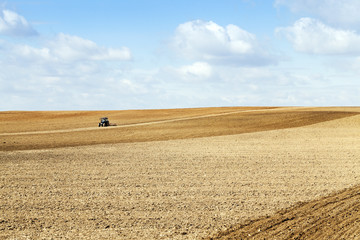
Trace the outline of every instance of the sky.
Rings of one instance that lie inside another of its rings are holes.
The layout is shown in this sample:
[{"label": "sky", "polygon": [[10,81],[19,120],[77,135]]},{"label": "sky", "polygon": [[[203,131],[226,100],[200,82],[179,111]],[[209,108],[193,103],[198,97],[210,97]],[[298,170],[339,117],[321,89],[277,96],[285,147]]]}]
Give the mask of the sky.
[{"label": "sky", "polygon": [[360,0],[194,0],[75,0],[12,0],[0,1],[0,111],[19,110],[113,110],[237,106],[360,106],[360,17]]}]

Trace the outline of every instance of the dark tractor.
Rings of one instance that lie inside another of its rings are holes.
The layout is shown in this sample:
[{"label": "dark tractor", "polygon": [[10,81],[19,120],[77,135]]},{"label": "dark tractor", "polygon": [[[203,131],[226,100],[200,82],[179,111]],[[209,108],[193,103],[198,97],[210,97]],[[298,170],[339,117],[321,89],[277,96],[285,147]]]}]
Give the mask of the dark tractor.
[{"label": "dark tractor", "polygon": [[105,127],[110,126],[110,123],[107,117],[102,117],[104,118],[100,118],[99,127]]}]

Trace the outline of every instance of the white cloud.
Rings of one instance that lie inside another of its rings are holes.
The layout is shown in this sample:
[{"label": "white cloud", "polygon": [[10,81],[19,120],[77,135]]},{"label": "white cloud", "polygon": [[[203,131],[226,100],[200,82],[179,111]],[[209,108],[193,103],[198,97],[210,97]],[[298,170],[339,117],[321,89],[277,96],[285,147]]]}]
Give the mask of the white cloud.
[{"label": "white cloud", "polygon": [[183,83],[187,84],[192,83],[194,84],[207,81],[207,82],[211,81],[214,77],[215,73],[212,66],[205,62],[194,62],[194,63],[177,67],[171,66],[167,66],[160,68],[156,75],[158,79],[166,80],[167,79],[171,80],[171,82],[176,83],[182,84]]},{"label": "white cloud", "polygon": [[98,46],[95,42],[75,36],[68,35],[61,33],[59,33],[55,40],[50,42],[49,46],[52,50],[53,55],[58,58],[65,60],[102,60],[106,61],[113,60],[131,60],[131,54],[129,49],[125,47],[119,49],[109,48]]},{"label": "white cloud", "polygon": [[293,26],[284,28],[277,28],[276,32],[285,34],[285,35],[292,43],[294,47],[297,51],[302,52],[317,54],[360,54],[360,36],[355,31],[345,30],[330,27],[319,21],[311,18],[302,18],[295,22]]},{"label": "white cloud", "polygon": [[[296,71],[269,67],[236,67],[213,65],[203,62],[195,62],[189,65],[164,69],[141,70],[117,65],[115,69],[112,64],[102,66],[100,61],[84,62],[78,61],[68,65],[60,64],[56,62],[45,62],[41,64],[16,64],[0,59],[0,110],[26,110],[97,109],[116,109],[189,107],[212,106],[257,105],[352,105],[357,104],[360,90],[353,76],[347,76],[347,83],[342,76],[333,76],[333,73],[321,72],[322,75],[310,74],[302,69]],[[332,87],[339,79],[343,82],[343,86]],[[325,84],[329,89],[324,89]]]},{"label": "white cloud", "polygon": [[149,88],[138,79],[128,74],[124,74],[120,71],[121,65],[115,69],[110,65],[94,62],[87,63],[79,62],[74,62],[71,64],[61,64],[53,62],[23,65],[5,61],[0,61],[0,100],[3,104],[0,105],[0,110],[46,110],[77,109],[120,109],[133,108],[142,104],[136,100],[146,94]]},{"label": "white cloud", "polygon": [[289,7],[291,11],[296,12],[303,12],[311,14],[316,16],[327,22],[334,24],[346,25],[350,25],[359,24],[360,22],[359,14],[360,10],[360,0],[297,0],[275,0],[275,5],[279,6],[283,5]]},{"label": "white cloud", "polygon": [[185,79],[188,78],[196,78],[205,79],[211,77],[212,73],[212,69],[210,65],[208,63],[204,62],[196,62],[191,65],[183,66],[182,67],[178,69],[178,71]]},{"label": "white cloud", "polygon": [[13,53],[15,53],[15,57],[31,60],[48,61],[67,62],[69,63],[75,61],[122,61],[131,60],[131,53],[129,49],[125,47],[114,49],[116,48],[109,48],[98,46],[95,42],[75,36],[68,35],[61,33],[54,39],[47,42],[44,47],[38,48],[27,45],[13,45]]},{"label": "white cloud", "polygon": [[24,17],[12,11],[8,10],[2,10],[2,13],[0,13],[0,34],[14,36],[28,36],[37,35],[37,33],[31,26]]},{"label": "white cloud", "polygon": [[171,46],[175,49],[177,53],[186,58],[197,61],[204,61],[222,64],[251,65],[265,65],[274,63],[277,60],[267,50],[260,46],[255,35],[244,30],[233,24],[223,27],[211,21],[207,22],[199,20],[195,20],[181,24],[176,28],[175,35],[172,40]]},{"label": "white cloud", "polygon": [[[0,54],[0,99],[3,103],[7,98],[7,103],[2,104],[1,110],[22,109],[46,109],[50,110],[61,109],[86,109],[123,108],[132,107],[131,103],[123,100],[128,99],[136,103],[135,98],[146,90],[142,83],[133,82],[131,77],[128,81],[122,72],[123,68],[121,63],[131,60],[131,51],[127,48],[109,48],[99,45],[92,41],[75,36],[68,35],[60,33],[55,38],[42,41],[44,38],[35,39],[34,45],[15,43],[11,43],[5,40],[1,41]],[[108,79],[113,79],[110,84]],[[111,99],[111,104],[107,99]],[[108,104],[103,105],[104,101]]]},{"label": "white cloud", "polygon": [[[0,110],[16,110],[99,109],[164,108],[237,105],[279,105],[350,104],[356,102],[360,91],[355,82],[349,82],[340,87],[326,90],[318,89],[325,83],[338,81],[329,72],[326,81],[319,80],[321,76],[310,74],[304,70],[289,71],[263,66],[276,62],[276,58],[258,40],[255,35],[246,31],[235,25],[221,26],[213,22],[206,22],[197,20],[179,25],[173,38],[172,47],[187,60],[191,60],[191,64],[178,66],[167,63],[167,67],[141,69],[137,62],[125,63],[132,58],[130,50],[125,47],[113,48],[102,46],[90,40],[75,36],[60,33],[53,38],[43,42],[44,38],[33,39],[32,44],[11,43],[0,39]],[[347,53],[354,49],[353,43],[347,44],[352,47],[330,47],[326,45],[315,51],[320,44],[320,40],[311,45],[316,32],[323,36],[335,35],[339,39],[353,39],[357,41],[357,34],[332,28],[310,18],[310,24],[299,30],[293,26],[279,30],[295,42],[298,37],[305,41],[296,44],[305,48],[301,51],[327,53],[343,53]],[[343,97],[334,97],[341,91]],[[347,78],[357,79],[355,75]]]}]

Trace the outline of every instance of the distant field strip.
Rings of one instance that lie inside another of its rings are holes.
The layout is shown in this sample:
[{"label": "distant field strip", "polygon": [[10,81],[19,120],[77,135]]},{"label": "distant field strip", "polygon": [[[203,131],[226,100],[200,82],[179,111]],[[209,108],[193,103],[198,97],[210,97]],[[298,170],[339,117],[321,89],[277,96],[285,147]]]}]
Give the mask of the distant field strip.
[{"label": "distant field strip", "polygon": [[[93,126],[98,113],[88,112],[92,115],[81,118],[62,117],[57,121],[53,121],[54,115],[45,113],[41,118],[30,119],[26,122],[22,121],[11,123],[6,123],[11,132],[0,134],[0,151],[27,150],[104,144],[157,141],[161,141],[229,135],[305,126],[347,117],[358,115],[359,112],[347,109],[288,107],[269,109],[243,109],[233,110],[225,109],[221,112],[217,109],[208,109],[202,114],[198,112],[194,115],[194,109],[182,110],[175,114],[165,110],[156,114],[152,111],[142,112],[130,112],[124,111],[119,113],[128,115],[122,119],[120,114],[113,118],[120,126],[102,127]],[[25,114],[19,113],[19,118]],[[89,114],[85,111],[82,116]],[[64,115],[70,114],[64,111]],[[16,115],[11,117],[16,119]]]},{"label": "distant field strip", "polygon": [[94,127],[81,128],[71,129],[58,130],[38,131],[23,132],[11,133],[1,133],[0,136],[4,136],[25,135],[42,134],[59,133],[76,132],[80,131],[99,130],[105,130],[117,128],[124,128],[129,127],[149,125],[156,124],[169,123],[173,122],[191,120],[205,118],[230,115],[241,113],[253,112],[274,111],[283,110],[302,109],[302,107],[288,107],[286,108],[263,109],[251,110],[243,110],[224,113],[210,114],[198,116],[188,117],[179,118],[148,122],[128,124],[116,126],[112,126],[104,128]]}]

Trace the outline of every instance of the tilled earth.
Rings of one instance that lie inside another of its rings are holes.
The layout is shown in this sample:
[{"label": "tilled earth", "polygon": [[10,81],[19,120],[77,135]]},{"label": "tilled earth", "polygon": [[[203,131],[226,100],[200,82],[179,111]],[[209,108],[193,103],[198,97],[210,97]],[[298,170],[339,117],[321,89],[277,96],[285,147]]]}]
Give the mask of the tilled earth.
[{"label": "tilled earth", "polygon": [[[225,239],[230,238],[271,238],[275,236],[281,239],[316,236],[321,238],[335,236],[333,231],[339,222],[345,223],[331,213],[323,197],[346,188],[350,189],[335,196],[329,202],[349,207],[342,210],[343,216],[352,215],[350,223],[338,228],[337,235],[355,238],[359,232],[359,216],[358,207],[352,208],[344,203],[358,194],[357,186],[360,182],[360,114],[343,117],[300,127],[209,137],[137,142],[16,151],[0,151],[0,238],[9,239],[198,239],[209,237]],[[310,219],[320,219],[329,216],[325,222],[329,227],[322,231],[323,235],[303,234],[316,223]],[[304,222],[287,227],[273,222],[290,222],[300,216]],[[286,229],[296,229],[296,233],[286,234]],[[324,209],[317,213],[308,209]],[[321,199],[323,205],[313,199]],[[350,228],[353,235],[348,234]],[[265,112],[261,117],[267,117]]]},{"label": "tilled earth", "polygon": [[271,216],[259,218],[259,219],[247,221],[220,232],[208,238],[214,240],[219,239],[287,239],[360,239],[360,187],[359,187],[350,188],[326,197],[305,203],[300,203],[288,209],[282,210]]}]

